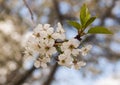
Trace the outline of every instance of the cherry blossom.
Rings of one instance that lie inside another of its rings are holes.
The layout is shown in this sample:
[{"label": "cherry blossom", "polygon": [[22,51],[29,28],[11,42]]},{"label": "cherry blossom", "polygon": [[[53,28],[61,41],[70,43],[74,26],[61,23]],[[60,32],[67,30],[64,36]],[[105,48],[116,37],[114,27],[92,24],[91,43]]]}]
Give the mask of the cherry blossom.
[{"label": "cherry blossom", "polygon": [[58,56],[58,61],[59,59],[58,64],[64,66],[71,67],[73,59],[68,55],[64,54],[62,54]]},{"label": "cherry blossom", "polygon": [[55,39],[65,40],[66,36],[65,38],[65,31],[60,23],[57,24],[56,32],[52,35],[55,36]]},{"label": "cherry blossom", "polygon": [[77,49],[80,43],[77,39],[71,39],[68,41],[63,43],[61,47],[61,49],[64,53],[68,54],[72,54],[73,56],[77,56],[79,54],[79,50]]},{"label": "cherry blossom", "polygon": [[85,56],[86,56],[92,47],[92,45],[86,45],[86,46],[81,48],[80,51],[84,57]]},{"label": "cherry blossom", "polygon": [[36,68],[43,67],[41,68],[46,68],[47,67],[47,63],[50,62],[50,58],[49,57],[41,56],[38,58],[39,59],[35,61],[34,65]]},{"label": "cherry blossom", "polygon": [[50,56],[58,51],[56,49],[53,45],[54,45],[54,41],[50,41],[50,42],[46,40],[43,40],[42,44],[41,42],[40,44],[41,48],[39,50],[41,55],[48,55]]},{"label": "cherry blossom", "polygon": [[81,68],[81,67],[86,65],[86,63],[82,61],[75,61],[74,63],[73,61],[73,66],[72,64],[73,68],[77,69],[77,70]]},{"label": "cherry blossom", "polygon": [[[36,68],[43,67],[41,68],[46,68],[48,64],[49,63],[51,62],[51,58],[53,58],[53,54],[58,53],[58,56],[56,57],[58,61],[57,62],[59,65],[68,67],[70,68],[79,69],[87,63],[84,62],[79,60],[78,62],[77,58],[80,57],[80,53],[81,54],[82,54],[81,56],[84,56],[88,54],[88,53],[92,47],[91,45],[87,45],[81,48],[79,48],[80,42],[80,41],[74,38],[67,40],[65,35],[65,31],[60,23],[58,23],[56,29],[50,26],[50,24],[46,24],[42,25],[43,24],[38,24],[33,31],[33,33],[28,40],[27,44],[26,42],[26,48],[25,46],[26,52],[25,50],[26,56],[34,56],[36,53],[39,54],[39,57],[37,58],[34,57],[35,60],[36,58],[34,65]],[[60,39],[60,43],[59,41]]]}]

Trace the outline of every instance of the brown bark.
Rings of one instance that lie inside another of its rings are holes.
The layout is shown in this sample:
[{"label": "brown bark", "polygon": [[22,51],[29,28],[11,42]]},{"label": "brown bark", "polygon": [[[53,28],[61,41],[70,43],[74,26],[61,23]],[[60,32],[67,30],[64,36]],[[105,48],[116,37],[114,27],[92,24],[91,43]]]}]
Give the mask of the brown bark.
[{"label": "brown bark", "polygon": [[29,78],[32,73],[35,69],[35,67],[32,67],[31,69],[27,71],[23,74],[16,75],[12,80],[11,82],[6,85],[20,85],[26,81],[27,79],[28,78]]}]

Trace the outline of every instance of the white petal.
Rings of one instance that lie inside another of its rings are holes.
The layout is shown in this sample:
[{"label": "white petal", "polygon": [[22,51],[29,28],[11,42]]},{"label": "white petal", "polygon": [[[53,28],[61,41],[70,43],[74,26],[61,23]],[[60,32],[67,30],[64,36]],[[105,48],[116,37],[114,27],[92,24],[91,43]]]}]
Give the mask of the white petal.
[{"label": "white petal", "polygon": [[61,34],[59,37],[59,39],[63,40],[67,39],[66,38],[65,34]]},{"label": "white petal", "polygon": [[36,60],[34,64],[35,67],[38,68],[40,67],[40,61]]},{"label": "white petal", "polygon": [[43,62],[41,62],[41,67],[46,68],[47,68],[47,64]]},{"label": "white petal", "polygon": [[88,54],[86,52],[82,52],[82,56],[86,56]]},{"label": "white petal", "polygon": [[73,49],[72,52],[73,55],[75,56],[79,55],[79,50],[77,49]]},{"label": "white petal", "polygon": [[79,46],[80,42],[79,40],[75,39],[70,39],[69,42],[71,42],[74,46],[76,48]]},{"label": "white petal", "polygon": [[65,34],[55,33],[51,36],[55,39],[65,40],[66,36],[65,38]]},{"label": "white petal", "polygon": [[47,32],[46,31],[42,31],[40,32],[41,38],[46,38],[47,36]]},{"label": "white petal", "polygon": [[86,64],[86,62],[81,61],[77,63],[79,64],[77,65],[81,66],[85,66]]},{"label": "white petal", "polygon": [[56,48],[54,47],[51,48],[53,54],[57,52]]},{"label": "white petal", "polygon": [[68,56],[66,60],[69,64],[70,63],[73,61],[73,58],[70,56]]},{"label": "white petal", "polygon": [[61,50],[64,51],[68,49],[69,47],[69,43],[68,42],[64,42],[61,47]]},{"label": "white petal", "polygon": [[46,57],[46,62],[50,62],[50,57]]},{"label": "white petal", "polygon": [[49,51],[49,54],[55,54],[57,51],[55,47],[51,47]]},{"label": "white petal", "polygon": [[81,67],[86,65],[86,63],[82,61],[80,61],[74,64],[73,65],[74,68],[77,69],[77,70],[81,68]]},{"label": "white petal", "polygon": [[37,32],[38,32],[42,30],[43,30],[42,24],[38,24],[36,28],[32,31]]},{"label": "white petal", "polygon": [[56,31],[62,33],[64,33],[65,32],[61,24],[59,23],[58,22],[58,26]]},{"label": "white petal", "polygon": [[65,54],[62,54],[58,56],[59,61],[60,60],[64,60],[66,58]]},{"label": "white petal", "polygon": [[68,56],[70,56],[72,52],[71,51],[70,49],[66,49],[65,51],[64,49],[64,53]]},{"label": "white petal", "polygon": [[39,50],[40,55],[44,55],[46,52],[45,48],[43,47],[42,46]]},{"label": "white petal", "polygon": [[52,38],[57,39],[59,38],[59,33],[54,33],[53,35],[52,33]]},{"label": "white petal", "polygon": [[41,61],[45,63],[50,62],[50,57],[47,56],[43,56],[43,59]]},{"label": "white petal", "polygon": [[53,47],[54,43],[55,45],[55,40],[53,39],[48,39],[50,40],[46,39],[45,42],[46,45],[50,47]]},{"label": "white petal", "polygon": [[47,29],[47,31],[48,35],[49,35],[53,34],[54,30],[55,29],[51,27]]},{"label": "white petal", "polygon": [[50,26],[50,24],[44,24],[44,30],[48,30]]}]

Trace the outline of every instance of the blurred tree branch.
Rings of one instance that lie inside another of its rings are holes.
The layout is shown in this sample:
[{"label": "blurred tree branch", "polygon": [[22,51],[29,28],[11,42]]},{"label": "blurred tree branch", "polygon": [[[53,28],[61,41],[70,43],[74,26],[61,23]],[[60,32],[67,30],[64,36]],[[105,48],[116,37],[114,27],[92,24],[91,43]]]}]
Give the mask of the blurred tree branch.
[{"label": "blurred tree branch", "polygon": [[27,3],[26,0],[23,0],[24,3],[28,9],[31,16],[31,19],[34,23],[34,20],[33,13],[31,9]]},{"label": "blurred tree branch", "polygon": [[30,78],[31,73],[35,70],[35,67],[32,67],[31,69],[27,71],[23,74],[19,74],[14,77],[11,81],[11,82],[6,85],[20,85],[24,83],[29,76]]}]

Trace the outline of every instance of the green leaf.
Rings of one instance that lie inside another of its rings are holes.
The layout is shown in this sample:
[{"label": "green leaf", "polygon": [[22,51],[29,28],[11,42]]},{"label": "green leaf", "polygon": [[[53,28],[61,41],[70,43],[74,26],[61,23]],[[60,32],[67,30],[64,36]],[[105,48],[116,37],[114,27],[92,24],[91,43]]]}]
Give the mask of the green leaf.
[{"label": "green leaf", "polygon": [[86,12],[85,23],[90,19],[91,15],[87,7]]},{"label": "green leaf", "polygon": [[100,26],[95,26],[97,27],[93,27],[88,30],[88,33],[95,34],[113,34],[111,31],[104,27]]},{"label": "green leaf", "polygon": [[97,17],[91,17],[86,23],[84,27],[85,28],[91,24],[96,18]]},{"label": "green leaf", "polygon": [[78,22],[72,21],[68,21],[69,24],[79,30],[80,28],[81,30],[81,26]]},{"label": "green leaf", "polygon": [[91,15],[85,3],[81,8],[80,13],[80,20],[82,25],[84,25],[88,20],[91,16]]}]

